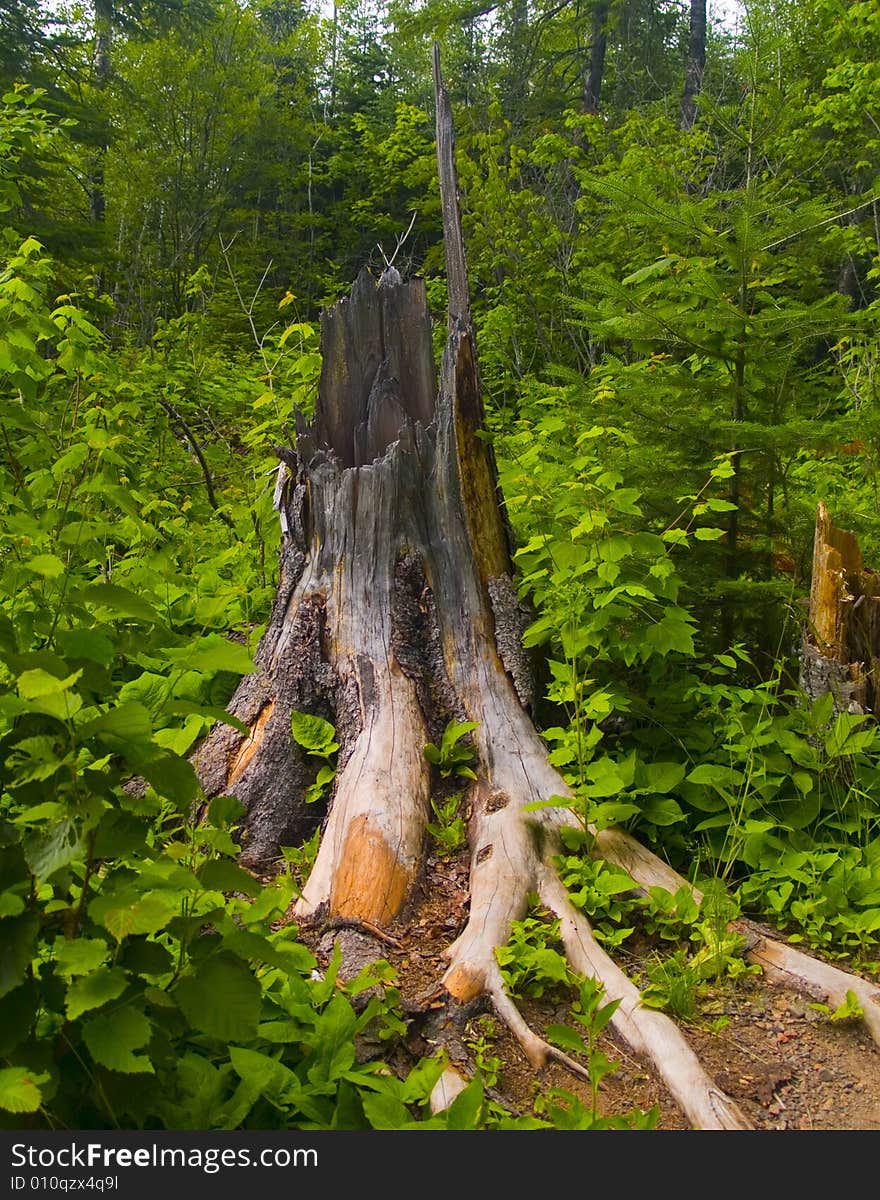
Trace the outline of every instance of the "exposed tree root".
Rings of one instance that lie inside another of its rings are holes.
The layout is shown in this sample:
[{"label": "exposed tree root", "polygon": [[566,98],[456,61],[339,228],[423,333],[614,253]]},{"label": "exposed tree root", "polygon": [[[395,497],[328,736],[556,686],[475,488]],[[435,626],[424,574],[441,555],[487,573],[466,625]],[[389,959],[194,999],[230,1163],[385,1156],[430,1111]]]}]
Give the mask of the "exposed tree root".
[{"label": "exposed tree root", "polygon": [[[844,1004],[849,991],[855,996],[863,1013],[863,1020],[875,1043],[880,1047],[880,988],[860,977],[767,936],[747,919],[730,922],[730,929],[746,937],[745,959],[758,965],[770,980],[785,985],[833,1008]],[[619,830],[607,830],[596,837],[596,855],[624,868],[643,889],[659,885],[672,893],[682,886],[689,886],[697,902],[702,898],[700,892],[633,838]]]}]

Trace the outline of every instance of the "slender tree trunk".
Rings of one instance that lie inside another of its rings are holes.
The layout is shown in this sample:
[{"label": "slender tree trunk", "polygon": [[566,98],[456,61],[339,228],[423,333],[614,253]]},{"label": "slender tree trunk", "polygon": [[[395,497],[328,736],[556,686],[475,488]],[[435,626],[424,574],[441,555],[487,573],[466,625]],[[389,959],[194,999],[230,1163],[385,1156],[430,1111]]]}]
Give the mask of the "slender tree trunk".
[{"label": "slender tree trunk", "polygon": [[695,122],[697,109],[697,99],[701,90],[706,60],[706,0],[690,0],[690,13],[689,36],[684,89],[681,102],[680,129],[687,131],[691,130]]},{"label": "slender tree trunk", "polygon": [[[102,93],[107,89],[111,76],[111,60],[113,21],[113,0],[94,0],[95,39],[94,52],[94,81],[96,89]],[[90,215],[93,222],[100,225],[105,221],[106,203],[104,177],[104,165],[108,147],[105,140],[97,149],[89,180]]]},{"label": "slender tree trunk", "polygon": [[599,113],[602,86],[604,74],[607,45],[607,29],[610,12],[610,0],[596,0],[592,8],[590,49],[584,83],[584,113],[595,114]]}]

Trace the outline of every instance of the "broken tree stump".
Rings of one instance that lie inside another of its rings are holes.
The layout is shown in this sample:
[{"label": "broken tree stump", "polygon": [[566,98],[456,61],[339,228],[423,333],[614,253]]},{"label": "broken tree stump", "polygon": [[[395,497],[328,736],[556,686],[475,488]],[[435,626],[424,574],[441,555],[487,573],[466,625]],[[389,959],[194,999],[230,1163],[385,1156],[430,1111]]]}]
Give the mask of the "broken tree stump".
[{"label": "broken tree stump", "polygon": [[[535,893],[557,918],[573,969],[596,977],[618,1006],[610,1024],[633,1051],[651,1060],[694,1127],[737,1130],[748,1126],[737,1106],[713,1083],[672,1019],[642,1004],[639,991],[596,941],[586,917],[573,906],[554,866],[563,828],[574,823],[568,784],[548,761],[546,745],[532,722],[506,524],[502,516],[493,453],[486,440],[457,203],[451,116],[435,53],[438,153],[450,294],[447,343],[436,378],[424,284],[389,267],[378,281],[362,270],[349,297],[322,314],[323,363],[315,419],[298,419],[295,448],[281,448],[276,501],[283,530],[279,587],[252,675],[242,681],[228,707],[249,732],[217,725],[193,759],[207,797],[232,793],[244,803],[242,863],[265,871],[278,861],[279,847],[299,842],[323,823],[318,857],[291,918],[315,923],[352,921],[370,929],[406,919],[407,902],[422,871],[433,778],[424,750],[452,720],[473,722],[474,779],[467,791],[470,907],[466,926],[445,952],[448,963],[441,985],[451,1006],[488,996],[537,1071],[552,1059],[588,1079],[588,1069],[531,1031],[505,989],[496,954]],[[880,1006],[867,982],[752,932],[747,957],[813,995],[832,998],[855,992],[875,1040],[880,1040]],[[305,803],[316,770],[290,733],[295,709],[333,721],[339,746],[337,773],[327,809]],[[635,889],[688,886],[672,869],[622,830],[590,830],[595,853],[629,871]]]},{"label": "broken tree stump", "polygon": [[880,715],[880,572],[865,569],[856,537],[849,532],[838,528],[832,523],[824,503],[819,503],[817,513],[808,622],[803,636],[801,652],[801,687],[814,700],[829,692],[834,696],[835,712]]}]

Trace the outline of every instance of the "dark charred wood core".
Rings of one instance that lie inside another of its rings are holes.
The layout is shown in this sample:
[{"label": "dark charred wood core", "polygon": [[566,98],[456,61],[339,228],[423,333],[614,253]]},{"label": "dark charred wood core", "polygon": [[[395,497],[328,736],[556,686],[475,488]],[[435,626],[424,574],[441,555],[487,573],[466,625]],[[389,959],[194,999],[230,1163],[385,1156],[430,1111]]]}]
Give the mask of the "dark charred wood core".
[{"label": "dark charred wood core", "polygon": [[427,582],[422,555],[409,550],[399,560],[395,569],[394,599],[392,613],[392,649],[397,662],[406,676],[413,681],[432,741],[438,744],[446,725],[451,719],[464,720],[464,713],[452,687],[445,667],[439,621],[433,593]]}]

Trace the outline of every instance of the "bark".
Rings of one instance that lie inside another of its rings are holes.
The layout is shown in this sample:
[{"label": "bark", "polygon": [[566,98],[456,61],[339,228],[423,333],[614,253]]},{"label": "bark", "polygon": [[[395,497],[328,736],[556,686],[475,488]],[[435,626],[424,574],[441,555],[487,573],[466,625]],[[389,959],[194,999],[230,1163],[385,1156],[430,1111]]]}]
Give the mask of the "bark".
[{"label": "bark", "polygon": [[691,130],[696,120],[697,106],[697,99],[701,90],[706,60],[706,0],[690,0],[689,40],[685,72],[685,81],[681,104],[680,121],[680,128],[685,131]]},{"label": "bark", "polygon": [[[105,91],[111,79],[111,56],[113,25],[113,8],[111,0],[95,0],[94,7],[95,33],[94,56],[94,85],[100,91]],[[95,160],[90,171],[89,182],[90,215],[93,222],[100,225],[105,220],[106,202],[104,179],[104,164],[108,148],[105,142],[96,149]]]},{"label": "bark", "polygon": [[[454,273],[464,271],[453,159],[441,127],[448,114],[436,59],[440,169],[450,268],[449,332],[437,381],[424,284],[387,269],[378,282],[363,270],[347,298],[322,315],[323,364],[315,419],[298,421],[296,448],[281,448],[276,501],[283,529],[280,585],[253,675],[243,681],[229,707],[250,732],[217,727],[194,760],[207,796],[234,793],[245,804],[242,861],[253,868],[271,869],[282,845],[299,841],[323,821],[319,853],[291,919],[374,932],[406,918],[408,900],[420,875],[433,778],[424,751],[452,718],[472,721],[475,780],[469,788],[470,910],[464,929],[445,952],[448,963],[442,982],[449,1013],[462,1013],[476,997],[488,996],[536,1070],[554,1059],[586,1079],[587,1069],[531,1031],[505,990],[496,954],[535,892],[558,918],[572,967],[602,980],[609,1000],[621,1000],[611,1025],[634,1052],[650,1059],[694,1125],[703,1128],[745,1128],[744,1116],[707,1075],[672,1020],[640,1003],[639,992],[595,941],[586,918],[573,907],[553,867],[564,827],[572,822],[567,784],[548,761],[546,747],[530,717],[507,529],[501,515],[494,459],[486,440],[473,334]],[[340,746],[334,790],[326,813],[304,803],[316,769],[290,735],[294,708],[332,719]],[[626,867],[639,889],[661,884],[674,892],[683,882],[675,872],[621,831],[593,831],[597,853]],[[826,993],[855,977],[809,979],[809,959],[761,938],[765,962]],[[462,1083],[450,1070],[431,1099],[435,1108],[448,1104]],[[861,985],[865,1007],[880,1015],[866,985]]]},{"label": "bark", "polygon": [[852,534],[833,525],[825,505],[819,503],[817,514],[808,624],[803,636],[801,652],[801,686],[813,700],[831,691],[836,711],[880,715],[880,573],[865,568],[857,541]]},{"label": "bark", "polygon": [[601,92],[604,74],[607,45],[607,29],[610,10],[610,0],[595,0],[592,10],[591,25],[591,42],[584,82],[584,112],[588,114],[598,114],[600,107]]}]

